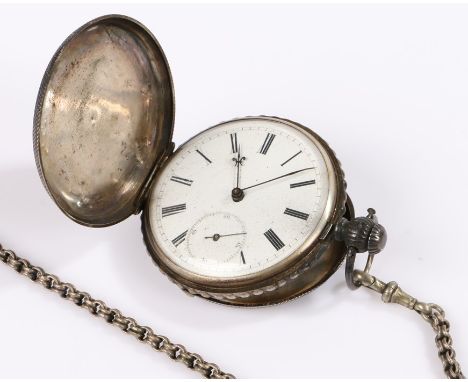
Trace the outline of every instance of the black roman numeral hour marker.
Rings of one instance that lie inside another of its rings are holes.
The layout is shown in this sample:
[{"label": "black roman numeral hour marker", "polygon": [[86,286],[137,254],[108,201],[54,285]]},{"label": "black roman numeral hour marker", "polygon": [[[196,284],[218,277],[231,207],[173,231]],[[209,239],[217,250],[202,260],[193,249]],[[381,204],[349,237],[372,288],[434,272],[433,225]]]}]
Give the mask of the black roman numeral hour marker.
[{"label": "black roman numeral hour marker", "polygon": [[175,176],[173,176],[169,179],[172,181],[189,186],[191,186],[193,182],[194,181],[183,178]]},{"label": "black roman numeral hour marker", "polygon": [[176,247],[182,243],[184,241],[187,234],[188,230],[187,230],[172,240],[172,242]]},{"label": "black roman numeral hour marker", "polygon": [[272,229],[270,229],[264,233],[265,236],[274,247],[277,251],[284,247],[285,245]]},{"label": "black roman numeral hour marker", "polygon": [[290,188],[295,188],[304,186],[311,185],[315,184],[315,180],[311,180],[307,181],[295,183],[290,184]]},{"label": "black roman numeral hour marker", "polygon": [[162,218],[182,212],[186,210],[186,203],[181,204],[177,205],[162,208]]},{"label": "black roman numeral hour marker", "polygon": [[266,155],[275,137],[275,135],[274,134],[268,133],[262,146],[260,150],[260,153]]},{"label": "black roman numeral hour marker", "polygon": [[201,156],[209,163],[211,164],[212,162],[209,158],[200,151],[197,148],[196,152]]},{"label": "black roman numeral hour marker", "polygon": [[240,252],[242,263],[245,264],[246,264],[245,258],[243,252],[243,251]]},{"label": "black roman numeral hour marker", "polygon": [[296,157],[303,152],[302,151],[302,150],[298,152],[291,157],[281,164],[281,166],[283,166]]},{"label": "black roman numeral hour marker", "polygon": [[237,133],[231,133],[230,136],[232,149],[232,153],[236,153],[238,152],[238,148]]},{"label": "black roman numeral hour marker", "polygon": [[300,219],[307,220],[309,216],[310,215],[293,209],[287,208],[286,208],[284,212],[284,214],[295,217]]}]

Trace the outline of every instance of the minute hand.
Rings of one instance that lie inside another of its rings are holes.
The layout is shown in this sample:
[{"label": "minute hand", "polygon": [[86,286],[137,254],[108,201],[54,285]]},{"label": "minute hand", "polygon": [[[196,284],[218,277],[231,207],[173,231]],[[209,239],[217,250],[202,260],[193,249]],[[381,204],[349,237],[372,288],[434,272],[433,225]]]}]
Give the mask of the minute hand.
[{"label": "minute hand", "polygon": [[243,188],[242,191],[244,191],[251,188],[265,184],[282,178],[296,174],[304,171],[313,169],[316,167],[309,167],[311,168],[306,168],[294,171],[280,176],[276,177],[272,179],[267,180],[248,187]]}]

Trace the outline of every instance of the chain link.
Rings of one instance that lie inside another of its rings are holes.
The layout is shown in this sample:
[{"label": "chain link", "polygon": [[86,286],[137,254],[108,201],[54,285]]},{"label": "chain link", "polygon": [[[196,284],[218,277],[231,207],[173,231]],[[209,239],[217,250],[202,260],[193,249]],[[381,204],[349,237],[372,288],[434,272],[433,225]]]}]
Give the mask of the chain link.
[{"label": "chain link", "polygon": [[[77,290],[72,284],[63,282],[56,276],[49,274],[39,267],[31,265],[28,261],[17,256],[13,251],[3,249],[0,243],[0,261],[11,267],[17,272],[40,284],[46,288],[54,291],[64,298],[87,310],[92,314],[102,318],[107,322],[117,327],[158,351],[165,353],[170,358],[180,362],[209,379],[231,379],[236,378],[231,374],[225,373],[215,364],[207,362],[198,354],[187,351],[184,346],[172,343],[167,337],[157,334],[149,327],[140,325],[132,318],[124,316],[119,310],[110,308],[102,301],[92,298],[88,293]],[[465,379],[460,367],[456,359],[456,354],[452,344],[452,338],[449,332],[450,325],[446,318],[443,310],[439,305],[420,302],[402,290],[396,282],[385,283],[365,271],[356,270],[352,271],[352,281],[357,287],[364,286],[381,294],[384,302],[397,303],[410,309],[414,310],[430,323],[436,334],[435,340],[445,373],[449,379]]]},{"label": "chain link", "polygon": [[198,354],[187,351],[184,346],[172,343],[167,337],[157,334],[150,328],[139,324],[132,318],[124,316],[121,312],[116,309],[109,308],[104,302],[94,299],[87,293],[78,290],[71,284],[63,282],[56,276],[47,273],[42,268],[31,265],[28,261],[17,256],[13,251],[3,249],[0,244],[0,261],[9,266],[19,273],[40,284],[46,288],[55,291],[62,297],[89,311],[92,314],[102,318],[109,323],[121,329],[126,333],[130,334],[142,342],[147,344],[156,350],[164,353],[172,359],[180,362],[187,366],[188,368],[198,372],[208,379],[234,379],[234,375],[223,372],[216,364],[207,362]]},{"label": "chain link", "polygon": [[462,372],[459,364],[455,358],[456,354],[452,346],[452,338],[449,332],[450,325],[448,321],[446,320],[444,311],[441,307],[435,304],[428,304],[431,313],[427,313],[416,310],[426,321],[430,323],[433,329],[436,333],[435,341],[438,349],[438,355],[442,362],[444,370],[448,378],[453,379],[463,379],[465,378]]},{"label": "chain link", "polygon": [[368,271],[354,270],[352,273],[352,281],[356,287],[364,286],[381,294],[382,300],[386,303],[396,303],[415,311],[428,322],[436,333],[435,341],[438,349],[438,354],[443,366],[444,372],[449,379],[466,379],[461,370],[460,365],[456,359],[456,354],[452,344],[452,338],[449,332],[450,325],[445,316],[444,310],[438,305],[431,303],[426,303],[419,301],[401,289],[395,281],[385,283],[374,276],[368,273]]}]

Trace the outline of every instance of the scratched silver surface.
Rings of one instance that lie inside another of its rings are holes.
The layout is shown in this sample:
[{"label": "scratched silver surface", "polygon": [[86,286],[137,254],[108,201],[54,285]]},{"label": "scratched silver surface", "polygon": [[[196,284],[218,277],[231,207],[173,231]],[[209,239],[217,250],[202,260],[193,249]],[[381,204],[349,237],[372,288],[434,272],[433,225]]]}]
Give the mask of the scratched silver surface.
[{"label": "scratched silver surface", "polygon": [[35,119],[35,147],[37,164],[45,185],[57,205],[70,217],[79,223],[91,226],[103,226],[113,224],[124,219],[138,210],[144,186],[156,163],[171,142],[174,109],[172,83],[167,62],[161,49],[152,35],[139,23],[124,16],[107,16],[92,21],[73,33],[59,49],[47,69],[39,94]]}]

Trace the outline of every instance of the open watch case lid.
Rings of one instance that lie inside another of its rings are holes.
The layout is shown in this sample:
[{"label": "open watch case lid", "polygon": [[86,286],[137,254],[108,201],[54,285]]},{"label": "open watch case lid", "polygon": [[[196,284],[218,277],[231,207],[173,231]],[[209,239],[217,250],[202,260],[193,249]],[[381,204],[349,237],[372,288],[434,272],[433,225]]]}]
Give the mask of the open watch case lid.
[{"label": "open watch case lid", "polygon": [[37,99],[34,120],[34,149],[37,167],[44,185],[56,204],[68,217],[81,224],[93,227],[109,226],[125,219],[132,214],[139,212],[148,186],[158,164],[168,151],[173,150],[172,137],[174,117],[174,96],[170,70],[163,51],[151,32],[135,20],[123,16],[109,15],[91,21],[80,28],[67,38],[54,55],[44,75]]}]

